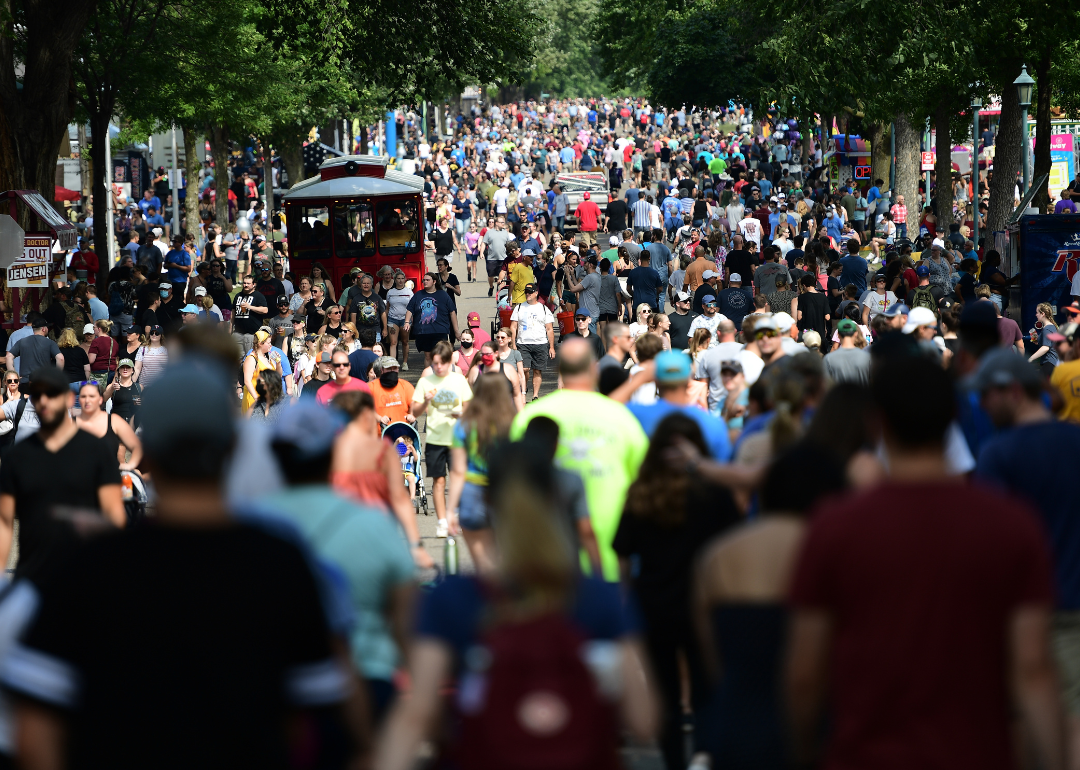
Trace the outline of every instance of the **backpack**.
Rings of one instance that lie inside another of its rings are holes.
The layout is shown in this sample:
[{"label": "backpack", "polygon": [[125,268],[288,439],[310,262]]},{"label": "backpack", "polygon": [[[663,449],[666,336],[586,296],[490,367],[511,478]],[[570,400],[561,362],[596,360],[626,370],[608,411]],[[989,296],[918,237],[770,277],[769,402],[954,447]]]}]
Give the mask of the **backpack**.
[{"label": "backpack", "polygon": [[914,289],[912,294],[911,307],[923,307],[931,309],[937,316],[938,306],[929,286],[922,286]]},{"label": "backpack", "polygon": [[114,284],[110,296],[110,302],[109,307],[110,315],[132,315],[134,311],[136,298],[136,292],[134,287],[129,281],[121,281]]},{"label": "backpack", "polygon": [[462,722],[455,755],[462,770],[616,770],[619,766],[617,729],[613,705],[602,697],[598,684],[582,658],[584,638],[562,613],[553,613],[521,622],[501,622],[490,626],[481,638],[481,650],[470,651],[458,692],[457,706]]}]

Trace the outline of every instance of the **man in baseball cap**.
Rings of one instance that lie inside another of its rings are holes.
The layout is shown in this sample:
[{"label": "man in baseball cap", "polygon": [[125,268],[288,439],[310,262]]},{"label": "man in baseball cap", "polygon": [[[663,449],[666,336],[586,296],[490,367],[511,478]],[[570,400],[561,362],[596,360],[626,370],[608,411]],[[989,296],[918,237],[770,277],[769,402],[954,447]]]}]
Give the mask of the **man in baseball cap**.
[{"label": "man in baseball cap", "polygon": [[474,346],[477,350],[482,346],[484,342],[490,341],[491,337],[488,333],[481,328],[481,318],[478,312],[473,311],[467,314],[467,326],[472,331],[474,339]]}]

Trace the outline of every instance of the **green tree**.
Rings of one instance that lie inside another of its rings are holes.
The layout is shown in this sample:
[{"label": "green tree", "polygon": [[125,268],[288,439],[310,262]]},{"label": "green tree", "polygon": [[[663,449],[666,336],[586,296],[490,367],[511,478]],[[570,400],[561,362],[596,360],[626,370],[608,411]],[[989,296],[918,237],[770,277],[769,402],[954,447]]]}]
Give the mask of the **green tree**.
[{"label": "green tree", "polygon": [[611,93],[611,87],[605,75],[597,46],[592,37],[581,32],[590,29],[599,11],[600,0],[546,0],[541,9],[542,15],[551,21],[537,33],[541,40],[536,53],[534,68],[522,85],[524,92],[530,96],[548,93],[562,98],[593,97]]}]

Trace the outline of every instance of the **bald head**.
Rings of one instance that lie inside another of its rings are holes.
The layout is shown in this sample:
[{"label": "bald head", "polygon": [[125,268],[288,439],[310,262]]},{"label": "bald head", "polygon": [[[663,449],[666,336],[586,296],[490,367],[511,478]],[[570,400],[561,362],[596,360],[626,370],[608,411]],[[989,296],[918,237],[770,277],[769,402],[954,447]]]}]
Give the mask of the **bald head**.
[{"label": "bald head", "polygon": [[736,329],[734,323],[729,319],[725,319],[718,324],[717,329],[717,333],[720,342],[731,342],[735,341],[735,337]]},{"label": "bald head", "polygon": [[564,388],[583,390],[595,390],[597,381],[596,363],[591,344],[581,337],[568,339],[560,345],[558,359],[558,369]]}]

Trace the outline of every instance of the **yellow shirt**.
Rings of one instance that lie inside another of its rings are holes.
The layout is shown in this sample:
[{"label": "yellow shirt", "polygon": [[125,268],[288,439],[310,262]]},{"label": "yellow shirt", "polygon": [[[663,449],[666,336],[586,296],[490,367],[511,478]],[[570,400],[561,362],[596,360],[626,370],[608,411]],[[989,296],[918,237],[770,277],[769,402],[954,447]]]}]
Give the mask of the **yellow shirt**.
[{"label": "yellow shirt", "polygon": [[1060,363],[1055,369],[1050,378],[1051,385],[1059,390],[1064,402],[1064,407],[1059,415],[1060,419],[1080,423],[1080,360]]},{"label": "yellow shirt", "polygon": [[516,305],[525,302],[525,286],[529,283],[536,282],[532,268],[523,262],[514,262],[511,267],[509,274],[510,278],[513,283],[513,289],[511,299],[511,304]]}]

